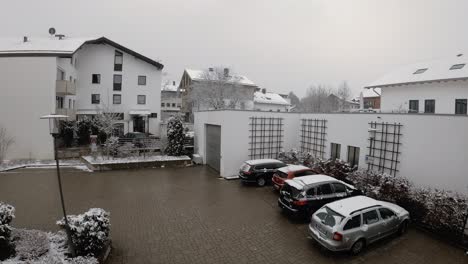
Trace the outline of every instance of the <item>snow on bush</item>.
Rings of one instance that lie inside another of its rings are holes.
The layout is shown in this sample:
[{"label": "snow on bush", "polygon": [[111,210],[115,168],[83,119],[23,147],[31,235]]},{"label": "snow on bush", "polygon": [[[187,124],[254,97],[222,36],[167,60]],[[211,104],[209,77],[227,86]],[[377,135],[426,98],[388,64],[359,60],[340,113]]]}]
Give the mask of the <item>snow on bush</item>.
[{"label": "snow on bush", "polygon": [[0,202],[0,260],[6,258],[13,253],[14,249],[11,243],[11,233],[12,229],[10,226],[11,221],[14,219],[15,208],[7,203]]},{"label": "snow on bush", "polygon": [[[77,255],[82,256],[97,256],[103,251],[108,244],[110,239],[109,235],[110,233],[110,222],[109,213],[99,208],[93,208],[83,214],[77,215],[71,215],[67,216],[72,235],[72,240],[76,248]],[[65,221],[62,219],[56,223],[63,228],[65,227]]]},{"label": "snow on bush", "polygon": [[343,161],[338,159],[334,160],[325,160],[317,159],[313,165],[312,167],[317,173],[328,175],[343,181],[348,182],[347,178],[349,173],[353,172],[355,169],[351,167],[349,163]]},{"label": "snow on bush", "polygon": [[353,173],[349,174],[348,179],[367,196],[377,199],[392,202],[398,204],[410,212],[411,220],[434,231],[442,233],[446,235],[454,235],[458,236],[463,230],[468,211],[468,197],[457,193],[434,189],[415,187],[407,178],[399,176],[392,176],[371,171],[360,170]]},{"label": "snow on bush", "polygon": [[106,141],[103,146],[103,148],[107,156],[110,156],[115,157],[118,155],[119,151],[120,144],[119,143],[119,138],[117,137],[109,137]]},{"label": "snow on bush", "polygon": [[171,117],[168,122],[167,129],[167,134],[168,144],[166,150],[165,148],[165,152],[167,155],[174,156],[179,156],[183,154],[184,148],[184,132],[183,123],[181,118],[177,116],[173,117]]},{"label": "snow on bush", "polygon": [[12,241],[14,241],[16,254],[16,258],[20,260],[32,260],[37,259],[45,254],[49,251],[49,243],[47,235],[45,232],[36,230],[13,229],[12,234]]},{"label": "snow on bush", "polygon": [[278,159],[287,164],[291,164],[309,166],[309,167],[313,165],[315,161],[315,160],[311,153],[307,152],[301,152],[295,149],[291,149],[290,151],[281,151],[278,155]]}]

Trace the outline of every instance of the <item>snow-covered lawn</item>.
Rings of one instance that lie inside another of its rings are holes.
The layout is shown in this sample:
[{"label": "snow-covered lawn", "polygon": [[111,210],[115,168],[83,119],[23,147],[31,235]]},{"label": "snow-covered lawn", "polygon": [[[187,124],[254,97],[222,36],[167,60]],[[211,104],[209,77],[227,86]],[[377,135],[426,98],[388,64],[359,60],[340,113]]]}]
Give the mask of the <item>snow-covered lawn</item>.
[{"label": "snow-covered lawn", "polygon": [[187,156],[175,156],[155,155],[150,156],[139,156],[123,158],[115,158],[103,156],[98,156],[95,158],[92,156],[83,156],[82,158],[88,162],[93,165],[119,164],[139,163],[142,162],[154,162],[177,161],[190,161],[191,159]]},{"label": "snow-covered lawn", "polygon": [[44,264],[48,263],[61,264],[96,264],[98,263],[97,259],[90,257],[78,257],[73,259],[67,258],[66,254],[67,252],[66,237],[63,231],[60,231],[56,233],[45,232],[37,230],[16,229],[12,229],[12,240],[15,245],[16,255],[4,261],[1,263],[10,264]]},{"label": "snow-covered lawn", "polygon": [[[0,164],[0,172],[12,170],[22,168],[55,168],[56,165],[55,160],[39,160],[33,161],[21,160],[19,161],[13,161],[7,162],[3,164]],[[59,160],[60,167],[71,167],[80,170],[91,172],[85,165],[81,160]]]}]

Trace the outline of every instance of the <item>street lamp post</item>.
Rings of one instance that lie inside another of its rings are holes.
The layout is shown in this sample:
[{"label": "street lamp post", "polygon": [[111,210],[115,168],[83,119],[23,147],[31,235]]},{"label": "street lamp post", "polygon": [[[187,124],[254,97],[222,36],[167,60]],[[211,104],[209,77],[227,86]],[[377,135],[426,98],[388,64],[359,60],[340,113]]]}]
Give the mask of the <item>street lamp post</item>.
[{"label": "street lamp post", "polygon": [[58,181],[59,189],[61,204],[62,209],[65,223],[65,229],[67,237],[67,240],[71,256],[74,257],[76,256],[75,247],[72,240],[71,231],[68,221],[66,211],[63,193],[62,186],[58,155],[57,152],[57,140],[59,133],[59,121],[69,117],[65,115],[58,115],[52,114],[50,115],[42,116],[41,119],[49,119],[49,131],[53,138],[54,152],[54,158],[56,162],[56,172]]}]

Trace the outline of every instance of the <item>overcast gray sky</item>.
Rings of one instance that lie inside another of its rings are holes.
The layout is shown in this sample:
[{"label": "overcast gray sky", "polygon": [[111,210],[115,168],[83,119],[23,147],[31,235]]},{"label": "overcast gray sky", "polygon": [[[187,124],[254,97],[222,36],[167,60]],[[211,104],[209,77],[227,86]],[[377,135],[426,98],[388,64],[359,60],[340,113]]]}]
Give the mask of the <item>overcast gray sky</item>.
[{"label": "overcast gray sky", "polygon": [[310,84],[324,84],[335,85],[347,79],[356,96],[362,87],[398,65],[462,53],[468,50],[467,15],[468,1],[464,0],[254,0],[79,0],[72,1],[56,0],[17,0],[13,1],[1,0],[0,30],[2,37],[19,36],[47,36],[48,28],[52,26],[60,33],[72,36],[105,36],[163,63],[169,78],[179,81],[184,68],[206,68],[212,65],[231,66],[235,71],[248,77],[260,86],[272,91],[283,92],[293,91],[302,97]]}]

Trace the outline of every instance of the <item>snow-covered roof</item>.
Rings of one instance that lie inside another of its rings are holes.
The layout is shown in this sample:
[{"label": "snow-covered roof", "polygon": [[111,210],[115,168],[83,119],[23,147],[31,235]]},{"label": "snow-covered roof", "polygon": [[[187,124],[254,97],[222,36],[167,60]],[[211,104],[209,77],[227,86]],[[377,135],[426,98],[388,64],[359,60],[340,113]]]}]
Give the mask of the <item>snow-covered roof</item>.
[{"label": "snow-covered roof", "polygon": [[[379,88],[375,88],[373,89],[364,89],[362,90],[363,96],[363,98],[376,97],[380,97],[381,91],[381,89]],[[373,90],[375,89],[375,91]]]},{"label": "snow-covered roof", "polygon": [[[185,71],[189,76],[192,80],[197,80],[201,81],[205,80],[216,81],[218,77],[218,73],[214,71],[205,70],[201,70],[185,69]],[[227,82],[250,86],[256,86],[253,82],[246,77],[241,75],[229,75],[229,79],[226,80]]]},{"label": "snow-covered roof", "polygon": [[178,86],[173,84],[172,81],[171,83],[163,85],[162,87],[162,91],[164,91],[177,92],[178,88]]},{"label": "snow-covered roof", "polygon": [[281,161],[274,159],[258,159],[254,160],[248,160],[244,162],[250,165],[255,165],[267,163],[280,163]]},{"label": "snow-covered roof", "polygon": [[281,95],[274,93],[272,93],[268,92],[264,93],[257,91],[254,95],[254,102],[257,103],[267,104],[286,105],[290,105]]},{"label": "snow-covered roof", "polygon": [[356,197],[352,197],[340,200],[327,204],[327,208],[328,207],[332,210],[344,216],[348,216],[354,211],[373,206],[377,206],[380,205],[380,201],[364,196],[354,196]]},{"label": "snow-covered roof", "polygon": [[447,58],[417,63],[401,67],[385,75],[379,79],[369,84],[365,88],[381,87],[395,85],[407,84],[443,80],[449,80],[468,79],[468,64],[468,58],[461,54]]},{"label": "snow-covered roof", "polygon": [[301,190],[304,186],[309,185],[310,185],[322,182],[338,182],[340,181],[336,179],[326,175],[317,174],[319,175],[314,175],[297,177],[293,179],[284,181],[287,183],[291,186],[295,187],[297,189]]},{"label": "snow-covered roof", "polygon": [[280,171],[287,174],[287,173],[292,172],[304,170],[306,170],[311,169],[305,166],[299,165],[288,165],[288,166],[277,169]]},{"label": "snow-covered roof", "polygon": [[13,38],[0,38],[0,57],[11,56],[25,56],[29,55],[52,56],[72,56],[79,48],[85,44],[107,44],[112,46],[138,58],[160,69],[164,67],[162,64],[117,43],[105,37],[88,37],[84,38],[64,37],[60,39],[57,37],[50,36],[48,37],[27,37],[27,42],[24,41],[23,37]]}]

